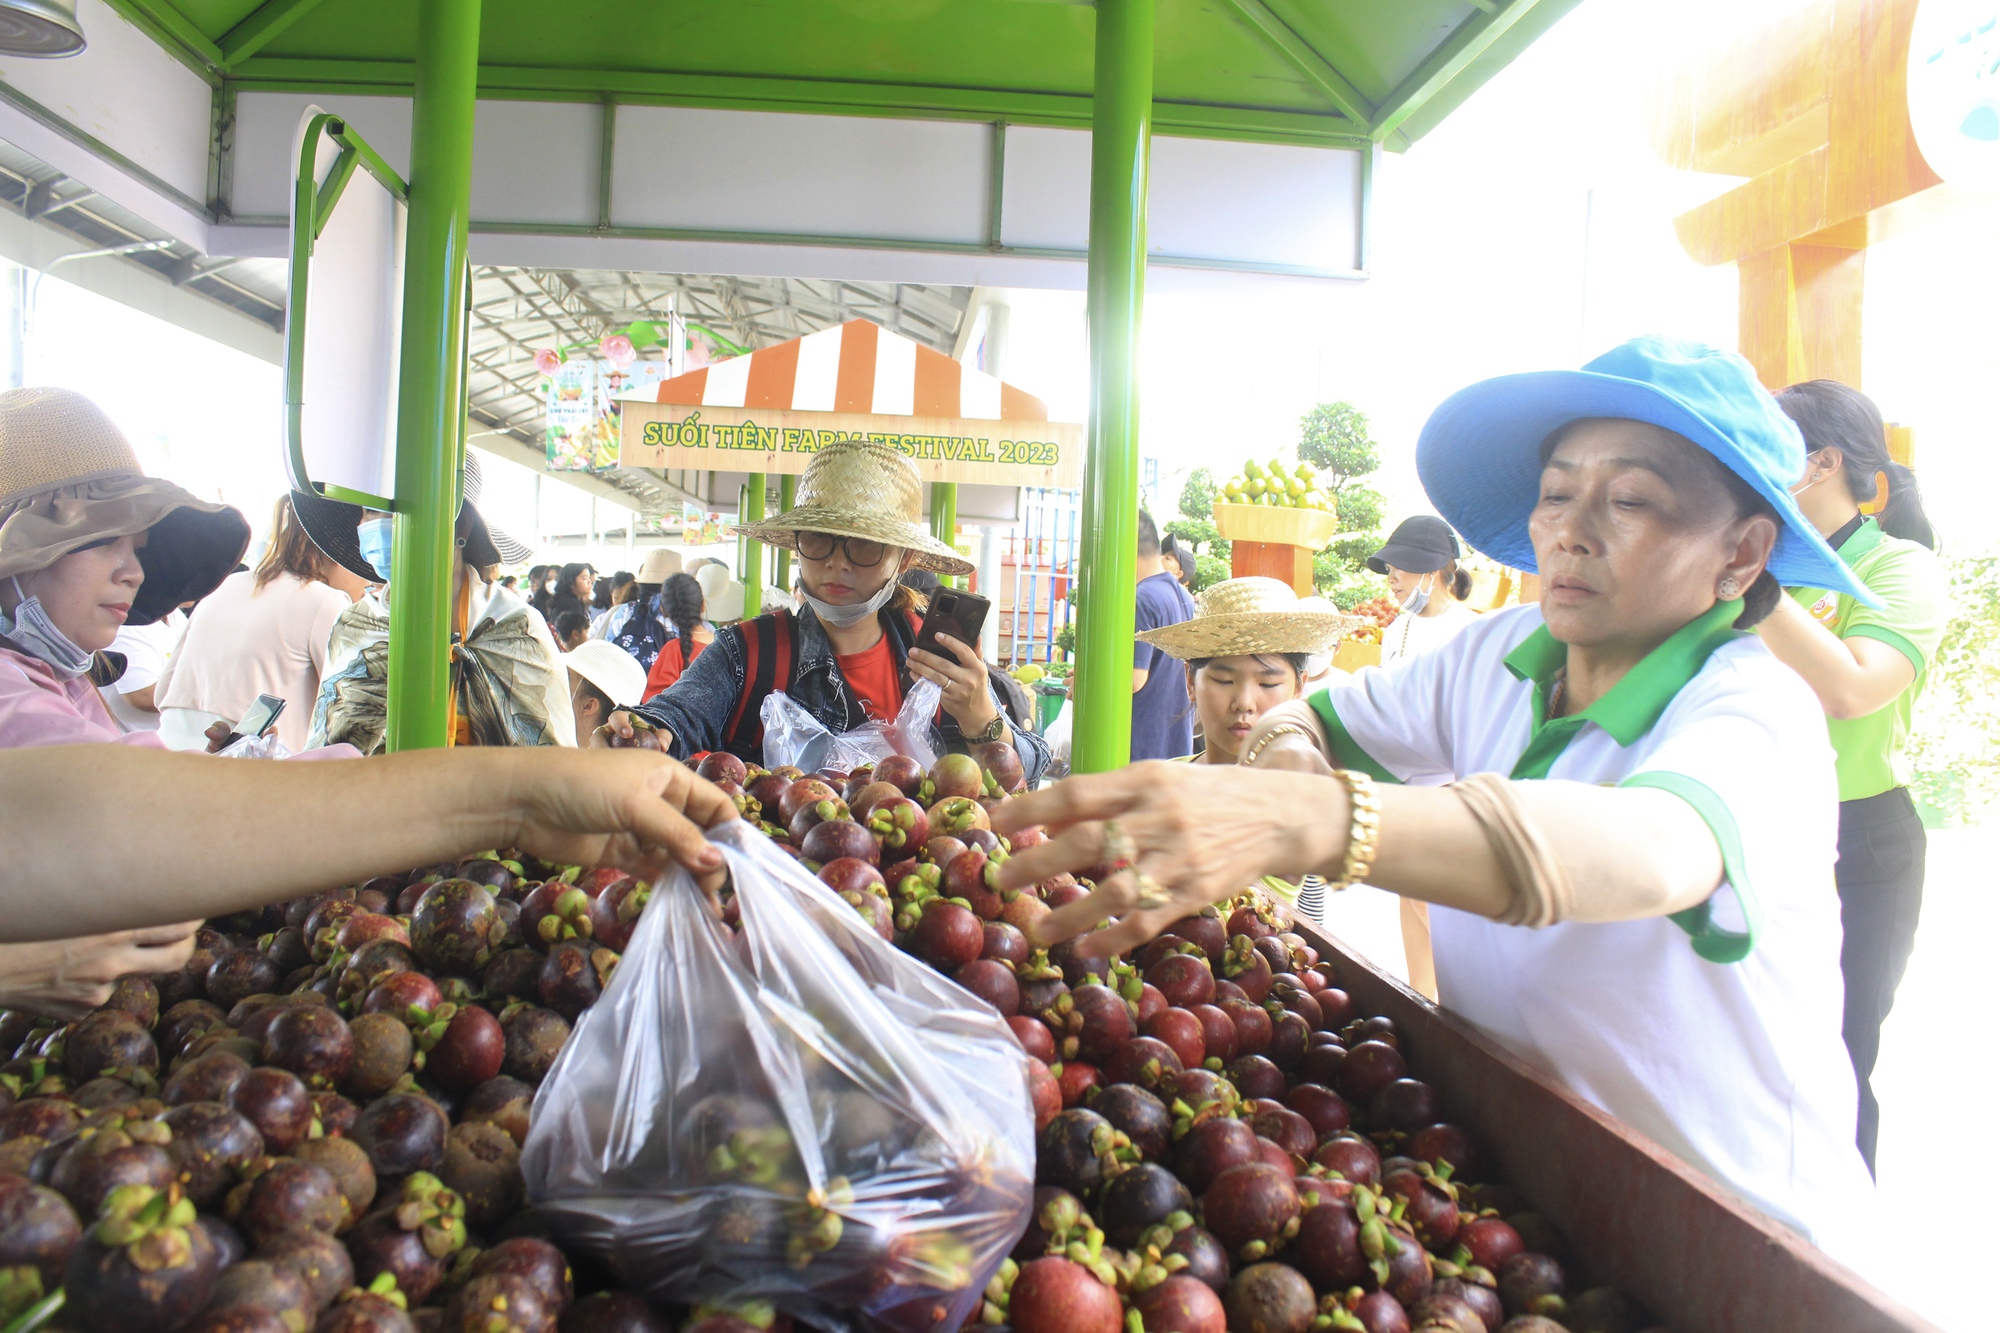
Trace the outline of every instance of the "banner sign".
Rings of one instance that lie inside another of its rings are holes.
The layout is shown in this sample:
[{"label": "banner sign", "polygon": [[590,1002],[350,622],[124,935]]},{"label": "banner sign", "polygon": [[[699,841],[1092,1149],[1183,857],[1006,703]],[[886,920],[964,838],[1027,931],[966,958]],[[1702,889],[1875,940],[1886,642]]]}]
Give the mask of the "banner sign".
[{"label": "banner sign", "polygon": [[1084,429],[1080,424],[1021,420],[991,420],[659,404],[628,400],[621,404],[619,464],[630,467],[786,474],[802,473],[814,453],[837,440],[864,437],[896,448],[914,461],[925,480],[993,485],[1074,488],[1081,485]]},{"label": "banner sign", "polygon": [[669,374],[665,361],[639,359],[621,365],[602,358],[573,357],[555,366],[543,379],[546,417],[545,443],[547,471],[600,470],[617,464],[619,448],[618,418],[627,405],[622,396],[632,393],[651,393]]}]

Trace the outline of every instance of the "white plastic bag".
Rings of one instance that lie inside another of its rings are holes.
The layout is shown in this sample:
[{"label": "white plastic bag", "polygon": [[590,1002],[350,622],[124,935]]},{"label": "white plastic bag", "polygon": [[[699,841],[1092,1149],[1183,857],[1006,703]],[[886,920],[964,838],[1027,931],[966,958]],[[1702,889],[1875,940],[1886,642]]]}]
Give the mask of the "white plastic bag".
[{"label": "white plastic bag", "polygon": [[686,873],[676,870],[653,895],[603,997],[584,1016],[537,1095],[522,1161],[529,1194],[564,1243],[601,1258],[620,1279],[656,1300],[690,1304],[765,1301],[827,1329],[880,1328],[906,1333],[953,1331],[977,1310],[983,1289],[1025,1226],[1033,1197],[1034,1137],[1024,1057],[1002,1018],[959,986],[882,940],[860,916],[748,825],[733,822],[712,834],[728,860],[742,923],[736,932],[716,921]]},{"label": "white plastic bag", "polygon": [[217,753],[217,757],[231,757],[261,759],[287,759],[292,757],[292,753],[282,742],[274,730],[259,737],[240,737]]},{"label": "white plastic bag", "polygon": [[931,680],[918,680],[907,694],[894,722],[872,721],[847,732],[833,733],[781,690],[771,692],[761,710],[764,767],[771,769],[790,764],[810,773],[829,768],[848,770],[899,754],[915,759],[928,771],[937,758],[929,742],[929,728],[941,702],[942,688]]}]

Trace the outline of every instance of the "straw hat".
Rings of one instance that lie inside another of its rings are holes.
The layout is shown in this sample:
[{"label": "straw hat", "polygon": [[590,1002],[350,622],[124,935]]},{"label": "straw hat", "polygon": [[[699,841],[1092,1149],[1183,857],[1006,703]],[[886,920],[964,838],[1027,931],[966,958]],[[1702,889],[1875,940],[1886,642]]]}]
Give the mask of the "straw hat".
[{"label": "straw hat", "polygon": [[561,655],[565,666],[595,686],[618,707],[630,707],[642,702],[648,673],[635,658],[608,640],[587,640],[575,650]]},{"label": "straw hat", "polygon": [[1286,583],[1267,577],[1245,577],[1218,582],[1197,595],[1197,614],[1193,620],[1137,634],[1138,640],[1155,645],[1180,661],[1266,653],[1323,653],[1363,622],[1360,618],[1335,612],[1300,609],[1300,599]]},{"label": "straw hat", "polygon": [[799,531],[811,531],[876,541],[915,552],[914,566],[953,575],[970,575],[975,567],[929,533],[923,522],[923,482],[914,464],[892,447],[858,439],[835,442],[813,457],[800,480],[794,507],[765,522],[741,525],[740,531],[757,540],[795,550]]},{"label": "straw hat", "polygon": [[680,553],[664,547],[657,547],[646,552],[634,580],[642,584],[663,584],[670,575],[683,571],[683,562]]},{"label": "straw hat", "polygon": [[[317,493],[294,489],[291,493],[295,514],[318,550],[350,572],[370,582],[383,582],[380,574],[361,556],[357,529],[365,511],[361,505],[331,499]],[[532,549],[498,528],[488,525],[476,507],[483,488],[483,474],[475,454],[467,451],[461,477],[462,502],[455,527],[457,538],[461,539],[465,562],[479,569],[496,564],[513,566],[524,563],[533,555]]]},{"label": "straw hat", "polygon": [[182,603],[208,595],[237,566],[247,548],[251,529],[242,514],[230,506],[202,501],[173,483],[144,476],[129,442],[100,407],[84,396],[68,389],[40,387],[0,391],[0,578],[42,570],[79,548],[104,539],[147,533],[139,558],[145,577],[126,623],[150,625]]}]

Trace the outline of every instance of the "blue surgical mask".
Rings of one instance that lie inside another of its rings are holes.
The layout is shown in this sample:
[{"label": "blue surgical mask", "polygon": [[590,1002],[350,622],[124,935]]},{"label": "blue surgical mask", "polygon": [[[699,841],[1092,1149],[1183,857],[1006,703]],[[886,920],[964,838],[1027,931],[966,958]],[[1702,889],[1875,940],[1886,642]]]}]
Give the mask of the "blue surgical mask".
[{"label": "blue surgical mask", "polygon": [[36,596],[23,594],[16,577],[12,582],[20,602],[12,616],[0,612],[0,633],[46,664],[60,677],[67,680],[82,678],[90,669],[93,655],[77,645],[55,625]]},{"label": "blue surgical mask", "polygon": [[359,548],[362,556],[377,572],[382,582],[390,582],[394,524],[393,515],[367,516],[360,521],[357,531]]}]

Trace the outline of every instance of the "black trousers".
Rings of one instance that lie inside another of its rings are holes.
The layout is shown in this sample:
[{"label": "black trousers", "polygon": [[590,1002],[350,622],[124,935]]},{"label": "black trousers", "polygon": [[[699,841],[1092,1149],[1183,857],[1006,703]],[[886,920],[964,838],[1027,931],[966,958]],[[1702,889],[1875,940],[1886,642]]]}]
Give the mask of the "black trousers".
[{"label": "black trousers", "polygon": [[1907,789],[1898,788],[1870,797],[1840,803],[1836,880],[1842,909],[1843,939],[1841,960],[1845,989],[1843,1034],[1858,1079],[1857,1145],[1873,1174],[1879,1125],[1879,1106],[1870,1082],[1879,1052],[1881,1031],[1912,951],[1920,913],[1925,870],[1926,836]]}]

